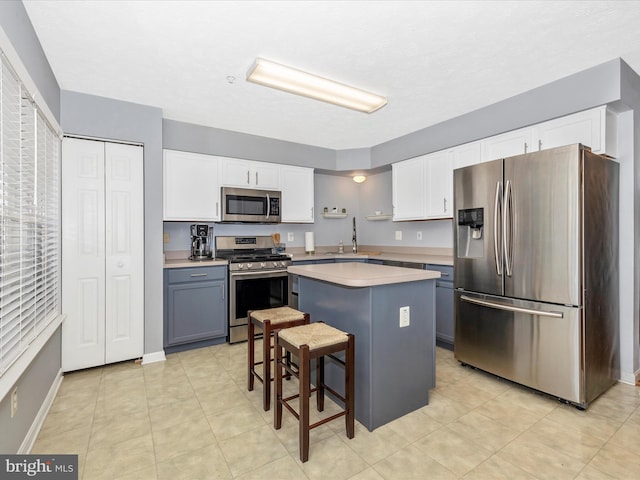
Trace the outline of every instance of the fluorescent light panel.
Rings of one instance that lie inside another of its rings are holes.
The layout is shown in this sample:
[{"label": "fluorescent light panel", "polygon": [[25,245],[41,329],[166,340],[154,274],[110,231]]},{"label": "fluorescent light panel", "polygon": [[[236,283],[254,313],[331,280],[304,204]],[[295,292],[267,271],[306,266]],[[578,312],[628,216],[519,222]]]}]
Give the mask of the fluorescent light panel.
[{"label": "fluorescent light panel", "polygon": [[371,113],[386,105],[387,99],[381,96],[284,65],[269,61],[258,57],[247,74],[247,81],[333,104],[367,113]]}]

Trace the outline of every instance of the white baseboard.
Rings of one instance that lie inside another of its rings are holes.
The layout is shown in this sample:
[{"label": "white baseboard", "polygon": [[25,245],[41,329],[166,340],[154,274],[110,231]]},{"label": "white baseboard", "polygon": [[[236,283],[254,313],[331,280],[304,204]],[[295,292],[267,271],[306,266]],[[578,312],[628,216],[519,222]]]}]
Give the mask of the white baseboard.
[{"label": "white baseboard", "polygon": [[637,371],[633,373],[629,373],[621,372],[621,376],[619,381],[623,383],[632,385],[636,385],[639,380],[640,382],[640,370],[637,370]]},{"label": "white baseboard", "polygon": [[63,379],[62,370],[60,369],[49,390],[34,420],[17,453],[20,454],[29,454],[43,425],[49,411],[53,403]]},{"label": "white baseboard", "polygon": [[166,360],[165,353],[162,349],[161,351],[144,354],[142,358],[142,365],[164,361]]}]

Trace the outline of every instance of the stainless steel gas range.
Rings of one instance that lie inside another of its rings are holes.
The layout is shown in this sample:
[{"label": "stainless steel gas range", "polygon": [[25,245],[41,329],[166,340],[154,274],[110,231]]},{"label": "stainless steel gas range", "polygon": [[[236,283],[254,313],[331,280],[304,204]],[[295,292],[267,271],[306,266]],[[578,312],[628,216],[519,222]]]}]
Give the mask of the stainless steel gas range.
[{"label": "stainless steel gas range", "polygon": [[219,236],[215,239],[216,246],[215,257],[229,260],[229,342],[234,343],[247,340],[247,311],[283,306],[288,304],[288,279],[287,268],[291,263],[290,257],[284,254],[275,253],[275,244],[271,236]]}]

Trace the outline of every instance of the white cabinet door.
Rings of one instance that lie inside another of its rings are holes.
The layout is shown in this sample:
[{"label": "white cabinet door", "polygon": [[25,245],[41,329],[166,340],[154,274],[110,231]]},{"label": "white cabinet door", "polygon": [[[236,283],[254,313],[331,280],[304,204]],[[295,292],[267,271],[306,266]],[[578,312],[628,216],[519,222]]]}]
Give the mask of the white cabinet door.
[{"label": "white cabinet door", "polygon": [[537,142],[534,149],[534,130],[531,126],[487,138],[481,141],[482,149],[482,161],[489,161],[504,158],[537,150]]},{"label": "white cabinet door", "polygon": [[164,186],[163,198],[164,202],[164,221],[193,221],[208,222],[220,220],[220,190],[219,179],[220,157],[169,150],[164,150],[163,178]]},{"label": "white cabinet door", "polygon": [[392,164],[392,185],[393,207],[393,221],[410,220],[419,220],[426,218],[426,197],[425,193],[426,181],[425,165],[424,156]]},{"label": "white cabinet door", "polygon": [[477,141],[458,146],[451,149],[452,154],[453,168],[461,168],[472,165],[477,164],[482,162],[481,141]]},{"label": "white cabinet door", "polygon": [[616,157],[615,115],[607,110],[606,106],[596,108],[545,122],[536,126],[536,136],[538,140],[538,146],[540,150],[576,143],[580,143],[591,148],[594,153],[604,153]]},{"label": "white cabinet door", "polygon": [[452,154],[450,150],[446,150],[430,154],[425,157],[427,182],[426,185],[427,209],[427,218],[449,218],[453,217],[453,171]]},{"label": "white cabinet door", "polygon": [[67,138],[63,142],[62,167],[62,295],[62,313],[66,316],[62,329],[62,367],[65,372],[139,357],[143,355],[144,324],[144,274],[143,147]]},{"label": "white cabinet door", "polygon": [[272,190],[278,190],[280,186],[279,165],[265,162],[258,162],[228,158],[224,158],[222,165],[222,174],[221,185],[226,186],[249,188],[256,188]]},{"label": "white cabinet door", "polygon": [[314,170],[310,168],[291,166],[282,166],[280,171],[281,177],[280,181],[282,198],[281,213],[281,221],[284,223],[314,223]]}]

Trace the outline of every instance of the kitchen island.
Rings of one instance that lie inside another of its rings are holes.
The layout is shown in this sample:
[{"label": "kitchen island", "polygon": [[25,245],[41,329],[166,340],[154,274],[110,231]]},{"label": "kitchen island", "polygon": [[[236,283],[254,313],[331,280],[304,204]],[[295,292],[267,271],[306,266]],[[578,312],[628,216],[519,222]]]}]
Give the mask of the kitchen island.
[{"label": "kitchen island", "polygon": [[[299,276],[299,309],[309,313],[312,321],[322,321],[341,330],[355,334],[355,418],[371,431],[376,428],[428,404],[429,389],[435,387],[435,284],[440,272],[352,262],[342,263],[294,266],[288,267],[289,273]],[[328,360],[325,375],[326,382],[339,392],[344,393],[344,369]]]}]

